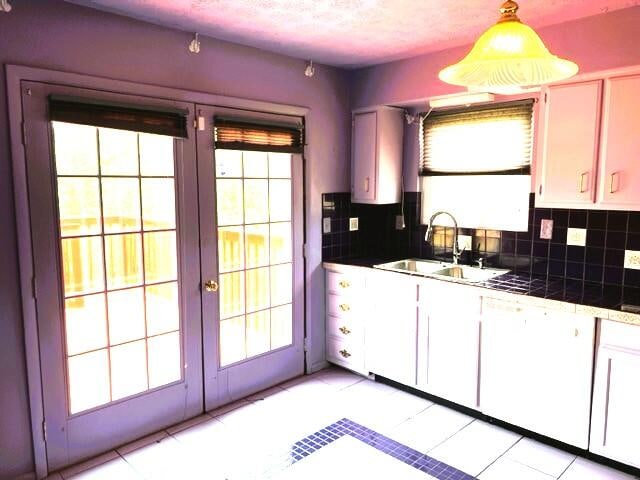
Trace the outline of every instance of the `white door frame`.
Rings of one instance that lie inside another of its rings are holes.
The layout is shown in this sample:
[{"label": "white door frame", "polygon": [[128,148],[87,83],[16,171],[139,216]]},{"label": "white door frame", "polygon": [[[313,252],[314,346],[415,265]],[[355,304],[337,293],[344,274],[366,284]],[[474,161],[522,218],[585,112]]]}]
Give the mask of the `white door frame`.
[{"label": "white door frame", "polygon": [[[308,108],[212,94],[105,78],[18,65],[6,65],[6,76],[15,208],[22,309],[25,338],[25,351],[35,469],[36,478],[45,478],[48,474],[46,448],[43,427],[44,418],[43,409],[42,382],[39,353],[33,265],[32,242],[27,181],[22,100],[22,81],[41,82],[97,90],[206,105],[212,105],[310,118],[312,111]],[[305,306],[308,311],[309,285],[307,281],[304,288],[307,295]],[[305,314],[305,324],[307,332],[310,316]],[[305,264],[305,279],[309,267]]]}]

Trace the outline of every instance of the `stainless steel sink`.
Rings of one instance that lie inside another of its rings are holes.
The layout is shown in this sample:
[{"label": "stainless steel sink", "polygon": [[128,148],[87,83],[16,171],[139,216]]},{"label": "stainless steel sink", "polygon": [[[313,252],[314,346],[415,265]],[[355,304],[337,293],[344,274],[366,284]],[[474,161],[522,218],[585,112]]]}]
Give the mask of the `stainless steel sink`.
[{"label": "stainless steel sink", "polygon": [[450,263],[434,260],[426,260],[406,259],[398,261],[375,265],[374,268],[406,273],[428,277],[440,277],[462,282],[475,283],[487,280],[509,272],[508,270],[488,268],[482,268],[463,265],[455,265]]},{"label": "stainless steel sink", "polygon": [[434,260],[424,260],[407,259],[398,261],[375,265],[374,268],[401,272],[406,273],[419,274],[423,275],[432,273],[436,271],[441,270],[449,265],[448,263]]},{"label": "stainless steel sink", "polygon": [[475,267],[463,265],[454,265],[443,269],[431,272],[432,275],[446,277],[474,283],[484,281],[498,276],[507,273],[508,270]]}]

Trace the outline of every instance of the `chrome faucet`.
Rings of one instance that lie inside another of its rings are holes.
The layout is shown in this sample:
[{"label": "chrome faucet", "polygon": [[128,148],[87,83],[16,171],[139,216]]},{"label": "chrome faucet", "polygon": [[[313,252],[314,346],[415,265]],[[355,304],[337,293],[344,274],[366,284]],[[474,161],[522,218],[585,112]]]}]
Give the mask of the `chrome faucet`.
[{"label": "chrome faucet", "polygon": [[429,243],[431,242],[433,235],[433,223],[435,218],[442,214],[448,215],[453,222],[454,226],[453,253],[453,262],[456,266],[459,262],[459,259],[464,251],[464,247],[461,251],[458,245],[458,228],[457,221],[451,213],[444,211],[438,211],[432,215],[428,223],[427,231],[425,237],[425,241]]}]

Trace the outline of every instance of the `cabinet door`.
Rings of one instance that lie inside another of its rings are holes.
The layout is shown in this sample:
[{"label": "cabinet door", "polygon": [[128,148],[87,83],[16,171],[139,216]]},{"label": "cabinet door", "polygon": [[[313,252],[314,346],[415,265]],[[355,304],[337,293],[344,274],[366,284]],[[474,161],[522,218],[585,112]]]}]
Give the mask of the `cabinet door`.
[{"label": "cabinet door", "polygon": [[584,449],[588,448],[595,322],[594,318],[549,311],[539,311],[527,316],[525,331],[526,342],[521,354],[524,358],[523,375],[527,383],[522,391],[522,426],[536,432]]},{"label": "cabinet door", "polygon": [[605,85],[605,91],[602,130],[602,140],[600,162],[599,201],[611,207],[628,208],[640,208],[640,170],[638,166],[640,158],[640,75],[608,79]]},{"label": "cabinet door", "polygon": [[406,385],[415,386],[416,382],[417,347],[417,285],[415,280],[394,273],[374,271],[368,281],[368,291],[372,302],[371,315],[367,322],[366,335],[366,364],[369,371]]},{"label": "cabinet door", "polygon": [[352,163],[352,200],[356,202],[359,201],[373,201],[376,197],[377,125],[377,112],[367,112],[353,114]]},{"label": "cabinet door", "polygon": [[640,353],[632,353],[613,349],[605,347],[601,347],[598,354],[594,388],[590,451],[634,466],[640,467],[640,392],[640,384],[637,379],[640,371]]},{"label": "cabinet door", "polygon": [[547,89],[543,123],[536,193],[536,206],[571,207],[592,204],[595,200],[594,192],[598,150],[598,141],[600,121],[601,91],[602,81],[593,81],[581,83],[551,87]]},{"label": "cabinet door", "polygon": [[474,409],[478,407],[478,395],[480,324],[480,297],[461,298],[456,289],[449,288],[442,290],[452,290],[456,297],[449,302],[446,296],[439,295],[437,291],[426,300],[426,305],[420,309],[422,314],[427,316],[427,341],[420,343],[419,349],[426,349],[426,355],[419,354],[420,361],[419,370],[426,365],[426,375],[420,379],[425,391],[457,403]]},{"label": "cabinet door", "polygon": [[520,314],[521,310],[518,306],[510,310],[486,309],[483,304],[481,339],[481,345],[480,408],[483,413],[514,424],[519,424],[521,419],[521,412],[522,390],[526,386],[525,369],[525,364],[522,353],[525,331],[525,318]]}]

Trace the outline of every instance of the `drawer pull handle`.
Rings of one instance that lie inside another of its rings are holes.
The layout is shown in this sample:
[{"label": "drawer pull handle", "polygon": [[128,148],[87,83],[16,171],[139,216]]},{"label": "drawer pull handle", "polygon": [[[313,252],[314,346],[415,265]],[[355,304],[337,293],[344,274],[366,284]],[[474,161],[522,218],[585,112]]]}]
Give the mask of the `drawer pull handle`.
[{"label": "drawer pull handle", "polygon": [[347,335],[351,333],[351,331],[345,326],[343,326],[339,328],[340,332],[341,332],[345,335]]},{"label": "drawer pull handle", "polygon": [[342,288],[346,288],[350,287],[350,283],[348,282],[349,281],[343,280],[339,282],[339,286]]},{"label": "drawer pull handle", "polygon": [[583,172],[583,173],[579,175],[579,180],[578,185],[579,183],[578,190],[579,188],[579,193],[584,193],[587,191],[585,187],[584,181],[589,172]]},{"label": "drawer pull handle", "polygon": [[610,176],[610,186],[609,190],[611,194],[613,194],[617,192],[618,188],[614,188],[614,184],[616,177],[619,173],[620,172],[613,172]]},{"label": "drawer pull handle", "polygon": [[347,358],[351,356],[351,354],[345,349],[341,350],[339,352],[342,357]]},{"label": "drawer pull handle", "polygon": [[340,304],[339,307],[343,312],[346,312],[350,310],[350,306],[347,304]]}]

